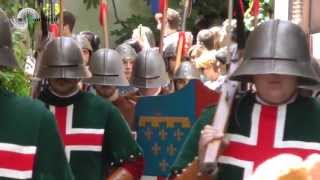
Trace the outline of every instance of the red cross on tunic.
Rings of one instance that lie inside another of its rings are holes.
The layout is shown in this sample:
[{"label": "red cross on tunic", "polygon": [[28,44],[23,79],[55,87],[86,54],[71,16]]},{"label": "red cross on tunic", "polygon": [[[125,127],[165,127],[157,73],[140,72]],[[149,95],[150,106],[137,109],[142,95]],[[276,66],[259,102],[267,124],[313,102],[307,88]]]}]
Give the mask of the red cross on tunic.
[{"label": "red cross on tunic", "polygon": [[57,121],[58,126],[65,148],[68,160],[70,157],[70,151],[76,150],[77,151],[101,151],[102,149],[103,137],[104,133],[104,129],[100,129],[78,128],[74,128],[72,127],[73,117],[73,105],[65,107],[50,107],[51,111],[54,112],[55,117]]},{"label": "red cross on tunic", "polygon": [[[258,131],[256,145],[251,145],[235,142],[231,140],[230,143],[223,153],[223,156],[235,158],[240,160],[252,162],[253,164],[253,171],[262,163],[272,157],[285,153],[293,154],[301,157],[305,159],[308,155],[315,153],[319,153],[319,150],[306,149],[302,149],[298,146],[290,148],[280,148],[274,147],[275,141],[275,137],[277,125],[277,113],[279,109],[278,107],[265,106],[263,105],[261,109],[257,133]],[[281,139],[278,140],[279,141],[286,142]],[[283,118],[282,121],[286,121]]]}]

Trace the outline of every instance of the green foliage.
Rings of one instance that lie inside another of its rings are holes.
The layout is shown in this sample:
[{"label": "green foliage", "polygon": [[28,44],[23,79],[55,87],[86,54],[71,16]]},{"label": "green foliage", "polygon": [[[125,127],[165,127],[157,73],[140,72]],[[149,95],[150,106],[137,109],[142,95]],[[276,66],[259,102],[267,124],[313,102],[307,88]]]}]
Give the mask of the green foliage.
[{"label": "green foliage", "polygon": [[1,8],[6,12],[9,17],[11,17],[17,14],[18,11],[21,6],[18,2],[17,4],[17,1],[13,0],[0,0],[0,8]]},{"label": "green foliage", "polygon": [[97,8],[99,4],[99,0],[83,0],[83,3],[86,4],[86,8],[88,9],[93,8]]},{"label": "green foliage", "polygon": [[30,92],[30,83],[26,78],[24,72],[21,70],[3,69],[1,69],[0,74],[0,81],[1,87],[3,87],[8,90],[18,95],[23,96],[28,96]]},{"label": "green foliage", "polygon": [[[213,24],[216,22],[220,23],[225,19],[227,12],[227,0],[198,0],[196,4],[193,5],[192,13],[187,22],[187,29],[195,32],[195,21],[201,16],[205,17],[205,18],[209,19],[209,23]],[[151,28],[155,34],[155,38],[159,40],[159,31],[155,29],[156,27],[156,23],[151,13],[147,16],[133,15],[125,20],[120,22],[115,23],[122,26],[121,28],[111,31],[112,35],[119,37],[116,41],[117,44],[122,42],[130,37],[134,28],[136,28],[140,23]],[[182,13],[183,9],[184,0],[170,0],[169,8],[178,9]],[[149,6],[150,4],[150,0],[144,0]]]},{"label": "green foliage", "polygon": [[155,29],[156,25],[156,23],[153,17],[149,16],[150,17],[145,17],[137,15],[132,15],[132,16],[128,18],[124,21],[118,22],[116,22],[116,24],[120,24],[122,27],[118,29],[111,31],[111,35],[113,35],[119,37],[116,41],[116,44],[119,44],[128,39],[131,38],[132,30],[138,27],[138,25],[142,24],[145,26],[146,26],[150,27],[155,34],[155,38],[156,37],[160,36],[158,30]]},{"label": "green foliage", "polygon": [[[260,1],[260,5],[259,14],[256,18],[250,14],[251,8],[253,4],[253,0],[250,0],[249,3],[249,7],[245,13],[244,20],[246,30],[250,31],[254,30],[255,26],[256,26],[270,19],[271,14],[273,10],[272,5],[272,0],[258,0]],[[256,21],[258,22],[255,22]]]},{"label": "green foliage", "polygon": [[[27,77],[23,71],[22,69],[1,68],[0,73],[0,82],[1,86],[10,91],[18,95],[24,96],[28,96],[30,91],[30,83]],[[22,32],[14,32],[13,34],[13,38],[14,50],[16,57],[21,68],[25,63],[25,61],[27,53],[27,49],[25,44],[24,35]]]},{"label": "green foliage", "polygon": [[[18,69],[2,68],[0,71],[0,82],[1,86],[18,95],[25,96],[29,95],[30,89],[30,85],[28,77],[25,74],[22,69]],[[14,52],[20,66],[20,68],[24,66],[28,50],[29,50],[29,46],[27,45],[28,33],[16,31],[12,33],[13,47]],[[7,13],[9,17],[15,16],[20,8],[24,7],[16,1],[14,0],[10,1],[6,0],[0,0],[1,8]],[[29,5],[34,3],[30,0]],[[28,1],[27,0],[25,5],[28,5]]]},{"label": "green foliage", "polygon": [[195,11],[194,15],[195,14],[199,16],[203,16],[207,18],[211,18],[211,23],[213,23],[217,21],[222,21],[227,17],[228,7],[228,1],[226,0],[198,0],[193,6],[193,11]]}]

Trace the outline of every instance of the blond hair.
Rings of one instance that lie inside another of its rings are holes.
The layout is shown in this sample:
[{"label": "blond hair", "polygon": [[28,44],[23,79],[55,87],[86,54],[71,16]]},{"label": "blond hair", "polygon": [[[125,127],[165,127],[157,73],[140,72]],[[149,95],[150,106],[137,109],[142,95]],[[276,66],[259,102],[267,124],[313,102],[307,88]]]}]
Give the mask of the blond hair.
[{"label": "blond hair", "polygon": [[218,60],[216,58],[217,51],[216,50],[212,50],[210,51],[205,51],[200,57],[196,58],[195,63],[197,68],[199,69],[203,68],[206,69],[212,67],[221,74],[225,74],[227,69],[225,64],[224,64]]},{"label": "blond hair", "polygon": [[206,68],[210,67],[217,62],[216,57],[215,58],[216,51],[212,50],[213,51],[206,51],[201,54],[198,58],[197,57],[195,61],[196,63],[196,67],[199,68]]}]

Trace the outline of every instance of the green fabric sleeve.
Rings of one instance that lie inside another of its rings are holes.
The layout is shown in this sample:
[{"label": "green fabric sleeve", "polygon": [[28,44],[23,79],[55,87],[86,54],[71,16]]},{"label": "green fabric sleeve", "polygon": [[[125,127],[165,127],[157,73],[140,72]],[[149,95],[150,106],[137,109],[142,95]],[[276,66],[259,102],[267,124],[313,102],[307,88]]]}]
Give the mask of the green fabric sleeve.
[{"label": "green fabric sleeve", "polygon": [[65,155],[64,148],[62,144],[54,118],[52,114],[48,112],[45,112],[42,119],[40,121],[40,125],[39,129],[37,150],[36,157],[34,172],[33,176],[33,180],[74,180],[71,169]]},{"label": "green fabric sleeve", "polygon": [[200,117],[193,126],[188,135],[179,153],[175,162],[171,168],[171,173],[174,174],[180,173],[186,166],[194,160],[194,158],[198,156],[198,142],[200,138],[201,131],[204,127],[206,125],[212,122],[212,119],[215,111],[215,107],[211,107],[202,112],[202,113]]},{"label": "green fabric sleeve", "polygon": [[133,160],[137,158],[142,156],[142,151],[140,147],[133,138],[129,127],[127,123],[123,118],[118,110],[114,106],[110,104],[109,108],[110,108],[108,115],[108,120],[106,125],[106,129],[104,147],[104,155],[106,156],[107,166],[121,165],[123,162]]}]

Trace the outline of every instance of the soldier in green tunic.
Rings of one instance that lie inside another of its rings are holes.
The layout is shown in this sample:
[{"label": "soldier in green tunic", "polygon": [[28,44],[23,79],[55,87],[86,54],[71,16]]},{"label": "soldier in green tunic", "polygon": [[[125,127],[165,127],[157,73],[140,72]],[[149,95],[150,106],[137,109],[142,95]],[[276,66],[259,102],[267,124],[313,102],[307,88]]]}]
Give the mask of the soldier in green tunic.
[{"label": "soldier in green tunic", "polygon": [[[0,129],[0,179],[5,180],[31,179],[36,180],[72,180],[73,178],[70,167],[64,153],[63,148],[53,116],[40,102],[36,102],[28,98],[18,97],[4,89],[4,87],[0,87],[0,110],[1,116]],[[9,20],[5,13],[0,8],[0,64],[1,68],[18,68],[18,64],[14,56],[12,48],[12,42],[9,24]]]},{"label": "soldier in green tunic", "polygon": [[[310,65],[310,56],[305,34],[300,27],[287,21],[271,20],[257,27],[249,36],[245,51],[245,60],[233,74],[230,79],[246,82],[254,82],[256,89],[256,93],[249,93],[236,99],[234,107],[229,120],[229,125],[226,133],[209,125],[212,121],[216,107],[206,109],[191,131],[172,169],[171,179],[178,179],[185,176],[191,179],[239,180],[249,179],[259,165],[269,159],[282,154],[291,154],[305,159],[311,154],[320,152],[320,138],[319,134],[320,128],[320,106],[316,100],[298,95],[298,85],[315,84],[320,81]],[[218,159],[218,170],[214,176],[202,176],[199,170],[204,156],[206,147],[210,141],[225,138],[230,142],[223,150]]]},{"label": "soldier in green tunic", "polygon": [[117,109],[110,103],[101,98],[90,93],[80,91],[78,84],[80,80],[91,77],[91,74],[84,62],[79,47],[73,39],[68,37],[60,37],[47,44],[40,61],[40,67],[37,75],[40,78],[48,80],[48,88],[41,92],[39,99],[46,103],[55,116],[65,147],[66,154],[76,180],[101,180],[107,177],[111,180],[116,179],[131,180],[138,179],[141,175],[143,171],[143,156],[140,148],[132,137],[128,126]]}]

